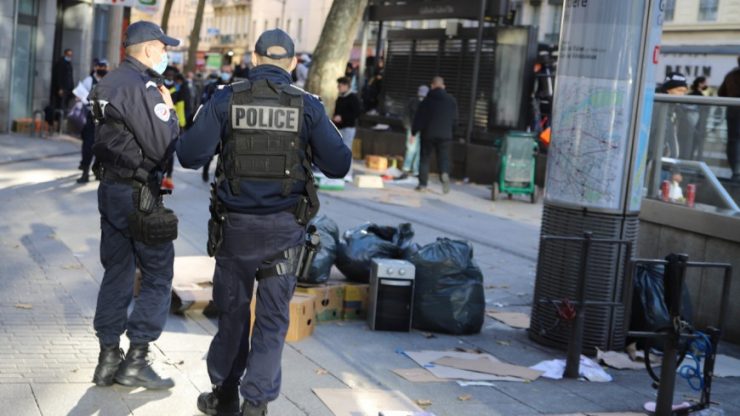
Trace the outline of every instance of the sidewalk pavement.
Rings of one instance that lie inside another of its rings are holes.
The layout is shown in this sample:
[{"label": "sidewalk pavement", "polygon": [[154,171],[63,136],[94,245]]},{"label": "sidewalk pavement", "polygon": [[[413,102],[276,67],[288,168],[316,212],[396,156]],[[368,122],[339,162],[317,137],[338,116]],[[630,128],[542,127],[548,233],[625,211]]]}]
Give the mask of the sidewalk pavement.
[{"label": "sidewalk pavement", "polygon": [[[0,297],[0,401],[10,408],[0,413],[16,415],[198,415],[194,400],[199,392],[210,390],[204,358],[216,324],[194,309],[181,316],[171,315],[163,335],[155,344],[155,367],[174,378],[177,384],[171,391],[155,392],[121,387],[97,388],[90,381],[99,349],[91,326],[102,269],[99,260],[99,217],[96,204],[97,181],[78,186],[79,141],[0,135]],[[568,380],[555,381],[543,379],[530,383],[495,382],[493,387],[462,387],[455,383],[411,383],[393,374],[392,369],[417,367],[412,361],[396,351],[429,349],[478,348],[510,363],[529,366],[543,360],[564,357],[564,353],[531,343],[525,333],[487,318],[481,333],[473,336],[436,335],[430,338],[422,332],[398,333],[369,331],[364,322],[348,321],[318,325],[312,337],[286,346],[283,359],[283,388],[279,399],[270,405],[270,415],[332,415],[311,389],[316,388],[377,388],[400,391],[413,400],[432,400],[428,410],[438,415],[532,415],[570,413],[640,411],[643,403],[656,397],[645,372],[608,370],[615,380],[605,384]],[[531,303],[537,253],[541,205],[533,205],[523,200],[490,202],[486,186],[454,183],[450,194],[442,196],[440,185],[431,184],[432,192],[421,195],[412,190],[415,183],[409,181],[380,190],[349,188],[339,192],[322,192],[322,212],[334,219],[342,231],[366,221],[389,225],[412,221],[418,243],[425,244],[441,236],[471,240],[485,279],[487,304],[511,311],[528,311]],[[180,217],[180,236],[176,242],[176,256],[205,255],[208,186],[201,181],[199,173],[178,168],[175,174],[176,193],[165,201]],[[715,379],[714,398],[728,415],[740,414],[740,379]],[[724,343],[722,352],[739,357],[740,349]],[[679,380],[677,397],[689,393],[683,381]],[[471,395],[470,400],[457,400],[462,395]]]}]

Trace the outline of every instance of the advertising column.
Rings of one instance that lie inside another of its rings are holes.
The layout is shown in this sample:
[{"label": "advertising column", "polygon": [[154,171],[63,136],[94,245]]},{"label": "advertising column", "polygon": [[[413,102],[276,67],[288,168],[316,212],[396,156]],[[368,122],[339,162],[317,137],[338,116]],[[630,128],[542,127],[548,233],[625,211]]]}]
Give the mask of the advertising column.
[{"label": "advertising column", "polygon": [[[579,236],[592,231],[594,238],[636,240],[652,107],[655,69],[659,48],[664,0],[632,0],[628,2],[600,0],[566,0],[564,6],[552,122],[552,139],[548,154],[548,164],[542,228],[542,236]],[[558,322],[551,300],[574,299],[580,264],[580,245],[572,242],[552,242],[540,247],[530,336],[539,342],[565,347],[570,327]],[[590,300],[610,302],[620,300],[624,270],[621,261],[626,254],[622,248],[596,245],[588,260],[586,298]],[[623,323],[624,311],[619,308],[599,307],[587,309],[583,351],[593,351],[593,347],[614,349],[624,347]]]}]

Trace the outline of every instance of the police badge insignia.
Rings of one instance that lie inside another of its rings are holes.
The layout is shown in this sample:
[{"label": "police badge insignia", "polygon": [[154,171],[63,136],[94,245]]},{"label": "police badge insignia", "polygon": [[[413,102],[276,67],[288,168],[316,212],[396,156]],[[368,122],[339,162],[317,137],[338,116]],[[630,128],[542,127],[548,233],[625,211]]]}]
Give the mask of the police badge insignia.
[{"label": "police badge insignia", "polygon": [[156,104],[154,108],[154,112],[159,119],[165,122],[169,120],[170,113],[165,103],[158,103],[160,104]]}]

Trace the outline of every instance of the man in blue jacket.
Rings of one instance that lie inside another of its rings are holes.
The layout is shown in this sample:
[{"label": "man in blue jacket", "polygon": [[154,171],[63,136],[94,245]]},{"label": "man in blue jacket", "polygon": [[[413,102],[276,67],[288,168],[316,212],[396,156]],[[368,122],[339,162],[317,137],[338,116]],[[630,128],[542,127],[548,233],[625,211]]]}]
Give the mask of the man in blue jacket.
[{"label": "man in blue jacket", "polygon": [[[186,168],[199,169],[217,152],[219,158],[212,190],[208,251],[217,258],[212,299],[219,312],[218,330],[208,351],[207,366],[214,391],[198,396],[198,409],[209,415],[239,415],[239,389],[244,398],[242,415],[266,415],[267,403],[278,398],[281,381],[281,356],[289,321],[289,303],[295,288],[297,270],[307,222],[317,211],[319,202],[312,180],[311,163],[315,165],[329,177],[342,178],[350,168],[351,152],[343,143],[341,136],[328,118],[319,99],[290,84],[290,72],[297,66],[293,41],[285,32],[275,29],[263,33],[256,43],[252,61],[257,65],[249,72],[249,78],[221,88],[196,114],[193,126],[180,138],[176,150],[181,164]],[[256,317],[250,343],[250,304],[256,278],[257,282]]]}]

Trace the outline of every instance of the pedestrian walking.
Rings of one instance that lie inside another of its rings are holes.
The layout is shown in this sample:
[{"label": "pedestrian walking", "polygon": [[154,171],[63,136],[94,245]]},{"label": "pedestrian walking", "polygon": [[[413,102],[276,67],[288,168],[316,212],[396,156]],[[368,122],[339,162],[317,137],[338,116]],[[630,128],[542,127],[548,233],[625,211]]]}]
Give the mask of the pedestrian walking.
[{"label": "pedestrian walking", "polygon": [[[340,132],[344,143],[351,152],[354,138],[356,134],[357,121],[362,113],[362,109],[360,100],[356,93],[351,91],[351,80],[346,77],[337,78],[338,92],[338,96],[335,103],[335,110],[332,120]],[[349,182],[353,181],[351,168],[344,179]]]},{"label": "pedestrian walking", "polygon": [[[179,41],[164,34],[158,25],[141,20],[127,27],[125,43],[126,58],[116,70],[112,71],[96,85],[92,95],[93,113],[97,123],[94,155],[102,163],[102,177],[98,192],[98,201],[101,218],[100,258],[105,270],[98,295],[94,326],[101,349],[93,380],[98,386],[109,386],[115,382],[127,386],[151,389],[166,389],[175,386],[171,379],[164,379],[153,370],[147,358],[150,343],[159,338],[165,324],[170,304],[174,254],[173,241],[177,234],[177,219],[172,211],[164,208],[160,192],[162,173],[179,134],[178,119],[168,90],[162,86],[162,75],[168,63],[166,46],[177,46]],[[140,292],[129,315],[128,308],[132,302],[134,277],[137,262],[141,270],[142,277]],[[125,332],[130,341],[130,347],[124,358],[119,347],[119,338]]]},{"label": "pedestrian walking", "polygon": [[83,128],[81,132],[82,143],[81,154],[81,161],[79,167],[82,172],[81,176],[76,182],[82,184],[89,182],[89,174],[93,158],[93,151],[92,147],[95,139],[95,127],[94,118],[91,112],[91,104],[87,97],[93,89],[108,72],[108,62],[104,59],[100,59],[95,61],[93,70],[88,77],[82,80],[75,90],[80,92],[81,96],[77,97],[86,108],[87,117]]},{"label": "pedestrian walking", "polygon": [[[199,395],[197,402],[199,410],[206,414],[239,414],[239,391],[244,398],[241,414],[248,416],[267,415],[267,404],[278,397],[281,384],[281,357],[289,322],[289,303],[295,289],[298,258],[304,241],[306,223],[317,212],[319,203],[311,172],[312,162],[329,177],[340,178],[349,170],[351,154],[327,116],[319,99],[291,85],[290,73],[296,65],[293,40],[283,30],[275,29],[260,34],[251,59],[255,65],[247,80],[233,83],[217,91],[211,100],[199,109],[193,126],[177,143],[178,158],[185,168],[198,169],[220,149],[216,179],[212,192],[208,250],[217,259],[213,282],[213,301],[219,312],[218,329],[207,354],[207,365],[213,391]],[[250,338],[250,303],[257,279],[255,322]]]},{"label": "pedestrian walking", "polygon": [[59,110],[66,112],[69,108],[70,103],[74,96],[72,92],[74,87],[74,70],[72,64],[73,54],[73,50],[68,48],[64,50],[62,57],[55,63],[52,69],[51,90],[51,105],[54,112],[52,119],[54,123],[62,122],[57,118],[56,111]]},{"label": "pedestrian walking", "polygon": [[298,63],[295,69],[295,83],[299,88],[304,88],[306,83],[308,79],[308,75],[311,62],[311,58],[308,54],[304,53],[300,55]]},{"label": "pedestrian walking", "polygon": [[416,191],[426,191],[428,181],[430,158],[432,153],[436,153],[438,169],[444,193],[448,193],[450,189],[449,166],[449,154],[454,131],[458,118],[458,110],[455,98],[446,92],[443,77],[435,76],[430,84],[431,90],[420,104],[413,121],[412,134],[420,134],[421,150],[419,172],[419,181]]},{"label": "pedestrian walking", "polygon": [[403,123],[406,130],[406,149],[403,166],[403,179],[410,175],[418,176],[419,172],[420,150],[420,133],[412,134],[412,128],[414,119],[419,106],[428,93],[430,88],[425,85],[420,85],[417,90],[417,96],[410,99],[406,105],[404,112]]},{"label": "pedestrian walking", "polygon": [[[731,180],[735,182],[740,182],[740,107],[736,106],[732,106],[726,108],[727,140],[726,155],[732,173]],[[718,95],[724,97],[729,97],[740,98],[740,57],[738,57],[738,66],[729,72],[725,77],[718,91]]]}]

